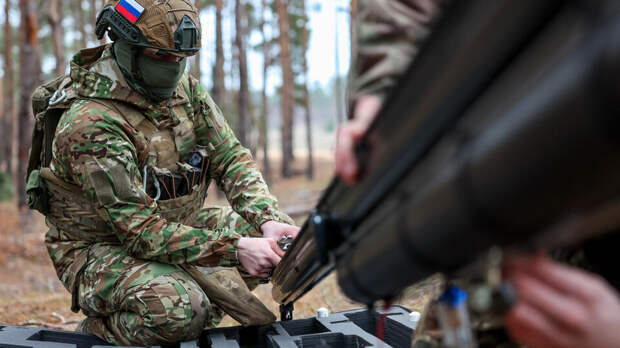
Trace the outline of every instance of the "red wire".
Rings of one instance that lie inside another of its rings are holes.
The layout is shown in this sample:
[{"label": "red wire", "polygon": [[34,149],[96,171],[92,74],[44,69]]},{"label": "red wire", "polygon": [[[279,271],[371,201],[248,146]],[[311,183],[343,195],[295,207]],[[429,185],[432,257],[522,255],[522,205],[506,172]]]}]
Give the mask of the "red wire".
[{"label": "red wire", "polygon": [[376,329],[376,336],[379,340],[379,347],[382,347],[384,341],[385,335],[385,330],[387,314],[391,306],[390,302],[386,301],[380,313],[379,312],[379,316]]}]

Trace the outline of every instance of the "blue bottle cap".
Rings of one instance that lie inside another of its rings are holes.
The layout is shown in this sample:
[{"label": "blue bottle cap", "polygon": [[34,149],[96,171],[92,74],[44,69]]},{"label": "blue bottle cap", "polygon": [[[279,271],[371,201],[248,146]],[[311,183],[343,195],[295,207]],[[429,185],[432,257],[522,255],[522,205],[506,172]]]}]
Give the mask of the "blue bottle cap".
[{"label": "blue bottle cap", "polygon": [[463,304],[467,299],[467,292],[455,286],[449,286],[443,293],[439,298],[439,302],[448,305],[452,307],[457,307]]}]

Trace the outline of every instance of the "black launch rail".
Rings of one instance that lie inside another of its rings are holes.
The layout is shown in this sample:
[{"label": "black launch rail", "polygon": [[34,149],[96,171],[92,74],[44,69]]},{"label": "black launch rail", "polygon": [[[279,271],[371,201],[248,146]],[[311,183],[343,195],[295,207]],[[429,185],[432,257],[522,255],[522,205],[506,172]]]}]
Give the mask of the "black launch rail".
[{"label": "black launch rail", "polygon": [[283,319],[291,319],[293,303],[336,268],[340,286],[351,299],[367,304],[394,297],[407,286],[436,272],[452,273],[475,261],[493,246],[508,248],[524,245],[545,248],[567,245],[620,226],[620,10],[618,1],[454,0],[417,58],[385,103],[359,148],[358,157],[365,171],[360,183],[348,187],[335,178],[273,275],[273,298],[281,304]]}]

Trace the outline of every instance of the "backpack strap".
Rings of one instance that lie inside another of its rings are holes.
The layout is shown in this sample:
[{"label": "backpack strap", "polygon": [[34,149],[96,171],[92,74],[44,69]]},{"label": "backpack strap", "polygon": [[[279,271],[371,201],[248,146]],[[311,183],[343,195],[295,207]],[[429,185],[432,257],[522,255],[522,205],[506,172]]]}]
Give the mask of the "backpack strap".
[{"label": "backpack strap", "polygon": [[49,83],[37,88],[33,94],[32,101],[33,111],[35,114],[35,125],[33,131],[31,148],[28,165],[28,177],[33,170],[43,167],[48,167],[52,158],[52,145],[56,128],[61,117],[65,110],[69,108],[75,96],[70,87],[72,81],[69,76],[64,76],[56,79]]}]

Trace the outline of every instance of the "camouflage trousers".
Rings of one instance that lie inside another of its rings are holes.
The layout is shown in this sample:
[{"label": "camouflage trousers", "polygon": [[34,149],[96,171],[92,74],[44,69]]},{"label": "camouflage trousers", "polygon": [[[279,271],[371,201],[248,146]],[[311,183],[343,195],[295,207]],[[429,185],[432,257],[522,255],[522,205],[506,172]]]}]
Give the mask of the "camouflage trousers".
[{"label": "camouflage trousers", "polygon": [[[79,326],[77,330],[94,334],[113,344],[146,346],[170,343],[195,339],[205,327],[214,327],[218,325],[224,313],[209,298],[194,278],[179,266],[138,259],[131,256],[120,246],[102,243],[93,245],[90,249],[88,263],[79,280],[78,296],[79,306],[87,317]],[[228,227],[245,236],[259,236],[255,229],[229,207],[212,207],[201,210],[192,226],[212,229]],[[260,281],[246,274],[242,277],[227,277],[226,281],[217,280],[229,289],[254,289]],[[225,276],[227,269],[217,268],[201,270],[220,277]]]}]

